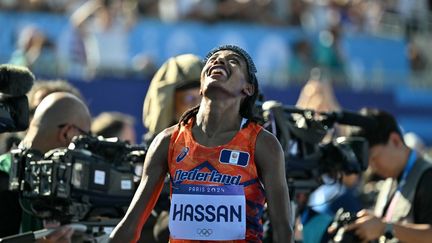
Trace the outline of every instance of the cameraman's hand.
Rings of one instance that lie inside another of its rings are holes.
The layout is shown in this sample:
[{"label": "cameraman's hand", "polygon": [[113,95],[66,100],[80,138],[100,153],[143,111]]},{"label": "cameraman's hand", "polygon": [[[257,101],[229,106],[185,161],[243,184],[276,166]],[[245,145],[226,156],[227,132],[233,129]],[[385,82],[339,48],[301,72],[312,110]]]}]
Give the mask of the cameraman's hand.
[{"label": "cameraman's hand", "polygon": [[378,217],[374,216],[372,212],[365,210],[363,210],[357,213],[357,218],[358,217],[354,223],[347,226],[346,230],[349,231],[353,230],[358,237],[362,239],[363,242],[368,242],[368,241],[377,239],[383,234],[385,227],[385,223]]},{"label": "cameraman's hand", "polygon": [[71,242],[71,238],[74,232],[73,228],[70,227],[66,225],[64,226],[62,226],[56,229],[51,233],[45,237],[36,241],[36,243],[69,243]]}]

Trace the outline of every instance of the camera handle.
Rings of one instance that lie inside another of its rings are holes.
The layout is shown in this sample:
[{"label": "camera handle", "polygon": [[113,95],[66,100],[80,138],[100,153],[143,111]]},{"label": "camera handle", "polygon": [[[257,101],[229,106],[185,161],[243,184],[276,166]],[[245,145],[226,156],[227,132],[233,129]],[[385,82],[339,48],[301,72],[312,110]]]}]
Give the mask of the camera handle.
[{"label": "camera handle", "polygon": [[[38,239],[40,239],[48,235],[54,231],[56,230],[54,229],[40,229],[42,230],[32,231],[28,232],[0,238],[0,243],[24,243],[33,242]],[[75,232],[79,232],[83,233],[87,231],[87,226],[83,224],[73,223],[75,224],[69,224],[68,226],[72,228]]]}]

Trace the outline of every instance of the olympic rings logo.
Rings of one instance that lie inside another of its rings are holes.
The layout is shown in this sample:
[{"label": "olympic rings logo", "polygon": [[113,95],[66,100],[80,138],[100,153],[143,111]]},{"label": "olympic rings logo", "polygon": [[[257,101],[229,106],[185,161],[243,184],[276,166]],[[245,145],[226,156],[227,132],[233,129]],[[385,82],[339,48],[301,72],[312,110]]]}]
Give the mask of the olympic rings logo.
[{"label": "olympic rings logo", "polygon": [[211,229],[204,229],[204,228],[202,229],[198,228],[197,231],[197,233],[199,236],[208,237],[213,233],[213,230]]}]

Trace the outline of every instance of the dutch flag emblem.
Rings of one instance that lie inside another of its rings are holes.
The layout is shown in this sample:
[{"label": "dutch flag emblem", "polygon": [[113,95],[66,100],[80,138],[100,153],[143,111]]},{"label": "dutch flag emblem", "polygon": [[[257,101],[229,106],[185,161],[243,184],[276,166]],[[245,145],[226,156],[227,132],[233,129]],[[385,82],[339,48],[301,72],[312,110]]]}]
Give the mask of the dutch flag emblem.
[{"label": "dutch flag emblem", "polygon": [[243,167],[247,166],[249,159],[249,153],[240,151],[234,150],[223,149],[220,154],[220,159],[219,159],[221,163],[231,164],[232,165],[243,166]]}]

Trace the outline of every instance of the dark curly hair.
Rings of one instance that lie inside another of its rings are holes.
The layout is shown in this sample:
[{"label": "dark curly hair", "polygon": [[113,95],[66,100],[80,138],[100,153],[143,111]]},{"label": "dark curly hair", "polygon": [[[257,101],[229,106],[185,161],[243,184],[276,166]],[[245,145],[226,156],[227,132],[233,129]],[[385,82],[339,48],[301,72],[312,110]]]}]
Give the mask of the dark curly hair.
[{"label": "dark curly hair", "polygon": [[[254,94],[250,96],[247,96],[241,105],[240,110],[240,115],[245,118],[251,121],[256,121],[258,120],[255,114],[255,103],[258,97],[259,91],[258,81],[256,77],[256,71],[257,73],[256,67],[252,59],[248,53],[243,49],[237,46],[233,45],[223,45],[218,47],[211,50],[206,56],[203,62],[206,63],[209,58],[218,51],[227,50],[233,51],[243,57],[247,65],[248,79],[247,81],[253,85],[255,90]],[[187,122],[190,118],[195,116],[199,109],[199,105],[186,111],[181,117],[179,122],[182,123]]]}]

